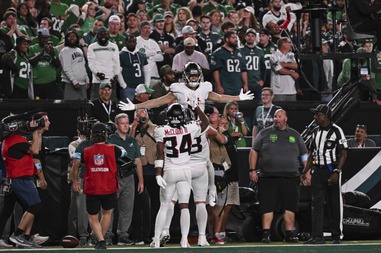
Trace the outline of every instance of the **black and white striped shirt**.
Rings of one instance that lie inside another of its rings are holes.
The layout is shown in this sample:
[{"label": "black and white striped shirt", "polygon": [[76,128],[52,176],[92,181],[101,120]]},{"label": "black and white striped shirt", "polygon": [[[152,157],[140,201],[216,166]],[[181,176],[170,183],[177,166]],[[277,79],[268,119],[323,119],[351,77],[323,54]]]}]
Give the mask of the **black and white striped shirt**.
[{"label": "black and white striped shirt", "polygon": [[312,153],[314,161],[317,166],[325,166],[331,164],[337,164],[338,160],[338,155],[340,150],[348,148],[347,141],[345,137],[344,133],[340,127],[333,123],[332,123],[327,127],[323,127],[317,126],[313,131],[309,149]]}]

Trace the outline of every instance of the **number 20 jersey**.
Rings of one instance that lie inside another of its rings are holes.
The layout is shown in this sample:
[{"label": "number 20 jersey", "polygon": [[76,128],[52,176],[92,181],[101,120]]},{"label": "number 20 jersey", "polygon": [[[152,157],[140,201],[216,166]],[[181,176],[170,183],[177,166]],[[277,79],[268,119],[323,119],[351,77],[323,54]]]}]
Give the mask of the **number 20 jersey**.
[{"label": "number 20 jersey", "polygon": [[174,128],[168,125],[158,126],[155,130],[154,135],[157,142],[161,142],[164,144],[165,164],[165,169],[173,169],[177,167],[185,166],[189,166],[192,144],[195,138],[199,137],[201,130],[200,126],[194,121],[185,124],[182,128]]}]

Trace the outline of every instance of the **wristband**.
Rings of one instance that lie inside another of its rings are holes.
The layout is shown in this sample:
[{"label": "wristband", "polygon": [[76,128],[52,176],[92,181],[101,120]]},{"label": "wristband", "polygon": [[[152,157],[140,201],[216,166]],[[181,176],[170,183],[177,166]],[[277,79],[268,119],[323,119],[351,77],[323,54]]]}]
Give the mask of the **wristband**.
[{"label": "wristband", "polygon": [[36,163],[34,164],[37,170],[41,170],[42,168],[42,164],[40,163]]},{"label": "wristband", "polygon": [[333,172],[335,172],[339,174],[342,172],[342,169],[338,168],[334,169]]},{"label": "wristband", "polygon": [[306,155],[301,155],[300,157],[302,162],[304,162],[308,160],[309,155],[308,155],[304,154]]},{"label": "wristband", "polygon": [[249,172],[253,172],[257,170],[254,169],[249,169]]},{"label": "wristband", "polygon": [[161,167],[162,169],[164,162],[163,160],[155,160],[155,169],[157,167]]}]

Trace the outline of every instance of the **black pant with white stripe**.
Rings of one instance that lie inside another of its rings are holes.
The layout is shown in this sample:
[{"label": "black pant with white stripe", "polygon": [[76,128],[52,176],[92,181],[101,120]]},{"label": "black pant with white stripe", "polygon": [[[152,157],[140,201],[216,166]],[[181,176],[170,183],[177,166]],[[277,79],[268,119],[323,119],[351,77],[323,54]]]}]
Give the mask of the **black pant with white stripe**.
[{"label": "black pant with white stripe", "polygon": [[312,176],[311,188],[312,194],[312,237],[314,238],[323,237],[324,209],[326,209],[327,216],[328,220],[326,222],[330,227],[332,235],[333,240],[341,239],[342,235],[342,223],[343,207],[341,191],[341,174],[339,174],[339,179],[337,183],[332,185],[328,185],[328,180],[331,174],[328,168],[320,167],[314,169]]}]

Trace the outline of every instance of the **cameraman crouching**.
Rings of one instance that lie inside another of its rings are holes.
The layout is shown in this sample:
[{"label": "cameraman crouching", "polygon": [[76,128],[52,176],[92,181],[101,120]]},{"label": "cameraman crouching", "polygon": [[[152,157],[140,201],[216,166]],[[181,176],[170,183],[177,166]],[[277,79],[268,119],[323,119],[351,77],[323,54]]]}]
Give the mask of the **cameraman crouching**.
[{"label": "cameraman crouching", "polygon": [[[7,177],[12,180],[12,187],[15,195],[19,198],[26,210],[23,215],[15,232],[11,235],[10,240],[14,243],[21,246],[32,248],[37,247],[30,239],[30,234],[35,216],[40,211],[41,202],[34,179],[34,177],[37,173],[33,159],[33,155],[37,155],[41,149],[42,137],[42,129],[40,129],[38,121],[34,120],[28,123],[30,124],[28,129],[32,131],[32,140],[30,144],[25,137],[21,133],[21,131],[16,131],[3,140],[2,154],[6,167]],[[16,119],[12,117],[7,119],[10,123],[16,121]]]}]

